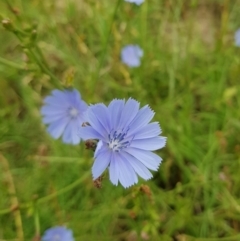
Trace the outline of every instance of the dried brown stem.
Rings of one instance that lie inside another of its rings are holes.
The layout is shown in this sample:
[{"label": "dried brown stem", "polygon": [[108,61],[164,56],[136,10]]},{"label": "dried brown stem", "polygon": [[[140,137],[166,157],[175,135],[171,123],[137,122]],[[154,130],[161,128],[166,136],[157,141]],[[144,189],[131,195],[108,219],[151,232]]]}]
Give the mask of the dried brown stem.
[{"label": "dried brown stem", "polygon": [[19,208],[19,203],[16,195],[16,191],[13,178],[12,176],[8,162],[8,161],[0,152],[0,163],[2,167],[2,173],[4,173],[4,177],[3,179],[7,185],[9,196],[10,194],[10,198],[12,213],[13,213],[15,222],[17,237],[19,241],[24,241],[23,225],[22,224],[21,214]]}]

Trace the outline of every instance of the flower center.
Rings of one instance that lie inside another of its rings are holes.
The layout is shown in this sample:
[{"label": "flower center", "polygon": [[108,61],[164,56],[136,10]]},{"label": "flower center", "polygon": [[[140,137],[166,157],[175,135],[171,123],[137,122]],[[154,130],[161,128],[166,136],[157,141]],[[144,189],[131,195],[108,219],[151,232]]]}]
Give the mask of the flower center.
[{"label": "flower center", "polygon": [[127,134],[127,130],[125,133],[122,129],[122,131],[113,131],[115,130],[111,131],[109,135],[108,136],[109,141],[108,142],[108,147],[114,151],[120,152],[121,150],[128,147],[130,143],[130,141],[123,140]]},{"label": "flower center", "polygon": [[73,107],[71,107],[70,109],[69,107],[69,112],[68,112],[70,116],[70,117],[74,118],[77,117],[78,113],[79,113],[77,109]]}]

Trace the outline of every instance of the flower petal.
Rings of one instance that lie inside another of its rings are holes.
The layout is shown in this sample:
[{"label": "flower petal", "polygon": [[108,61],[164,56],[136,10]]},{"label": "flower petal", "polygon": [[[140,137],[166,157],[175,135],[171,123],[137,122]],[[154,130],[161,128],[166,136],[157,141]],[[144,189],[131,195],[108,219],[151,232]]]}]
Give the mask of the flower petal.
[{"label": "flower petal", "polygon": [[46,116],[52,115],[50,116],[55,115],[57,115],[62,114],[63,116],[66,112],[66,110],[61,108],[60,110],[60,108],[56,108],[52,106],[46,105],[42,107],[40,111],[42,115],[48,115]]},{"label": "flower petal", "polygon": [[118,162],[118,153],[114,152],[112,152],[112,157],[110,165],[109,170],[110,181],[115,185],[118,185],[119,175],[119,169],[117,164]]},{"label": "flower petal", "polygon": [[69,123],[68,124],[65,129],[63,133],[63,136],[62,137],[63,143],[67,143],[67,144],[71,143],[71,139],[72,141],[71,136],[71,131]]},{"label": "flower petal", "polygon": [[58,139],[63,133],[65,128],[69,121],[70,120],[66,117],[63,118],[58,120],[50,124],[48,128],[47,129],[47,130],[53,138]]},{"label": "flower petal", "polygon": [[57,121],[64,118],[65,116],[66,115],[59,114],[58,115],[46,116],[43,117],[42,122],[45,124],[49,124]]},{"label": "flower petal", "polygon": [[111,129],[115,129],[115,131],[118,127],[120,118],[121,118],[122,110],[124,106],[125,100],[114,99],[113,102],[112,100],[108,107],[110,115],[111,123]]},{"label": "flower petal", "polygon": [[108,166],[111,160],[111,152],[107,149],[103,147],[102,147],[100,151],[99,151],[97,156],[94,162],[92,169],[93,178],[94,180],[98,178],[104,171]]},{"label": "flower petal", "polygon": [[94,158],[96,158],[98,154],[99,151],[100,153],[102,146],[103,148],[103,143],[100,139],[100,141],[98,141],[97,146],[94,153]]},{"label": "flower petal", "polygon": [[153,152],[130,147],[125,149],[126,152],[133,156],[140,161],[149,169],[154,170],[156,171],[158,168],[162,160],[163,159],[154,153]]},{"label": "flower petal", "polygon": [[118,170],[119,170],[119,181],[125,189],[133,185],[138,182],[138,179],[136,174],[134,170],[130,164],[126,162],[125,161],[123,157],[121,156],[121,152],[120,152],[116,162]]},{"label": "flower petal", "polygon": [[55,106],[53,105],[64,108],[69,105],[68,101],[66,101],[65,95],[63,91],[57,90],[53,90],[51,93],[51,95],[46,97],[44,100],[45,105],[46,104],[49,104],[51,106]]},{"label": "flower petal", "polygon": [[98,104],[91,107],[91,108],[93,112],[94,112],[96,117],[97,117],[99,121],[106,130],[108,132],[110,132],[111,129],[110,124],[110,117],[108,109],[104,104]]},{"label": "flower petal", "polygon": [[130,124],[129,126],[129,130],[128,134],[129,136],[135,134],[137,130],[141,129],[142,128],[149,123],[152,118],[153,118],[154,114],[154,113],[150,108],[150,107],[146,105],[140,109],[138,113],[134,119]]},{"label": "flower petal", "polygon": [[80,127],[78,131],[79,136],[84,140],[95,139],[101,139],[105,138],[92,127],[91,126],[87,126],[85,127]]},{"label": "flower petal", "polygon": [[71,90],[66,90],[64,91],[65,97],[65,99],[68,99],[69,103],[70,103],[75,106],[79,103],[79,100],[81,100],[81,96],[79,92],[75,89],[69,89]]},{"label": "flower petal", "polygon": [[133,168],[136,173],[145,180],[147,180],[151,178],[152,178],[152,174],[142,162],[137,159],[133,156],[126,152],[122,152],[121,156],[122,155],[124,157],[125,161],[129,163]]},{"label": "flower petal", "polygon": [[[81,123],[76,119],[72,119],[68,124],[64,131],[62,140],[63,140],[64,143],[70,143],[74,145],[76,145],[80,143],[81,139],[78,133],[79,131],[79,130]],[[65,133],[67,133],[65,137],[67,137],[65,140],[64,137]]]},{"label": "flower petal", "polygon": [[151,138],[158,136],[160,133],[161,135],[161,130],[159,124],[160,123],[155,122],[151,122],[153,123],[148,124],[142,128],[134,134],[134,140],[138,139],[142,139]]},{"label": "flower petal", "polygon": [[97,117],[95,112],[94,111],[94,107],[90,107],[87,112],[87,119],[88,121],[92,127],[93,128],[99,133],[100,133],[102,137],[106,139],[108,135],[106,128],[104,127]]},{"label": "flower petal", "polygon": [[158,136],[153,138],[133,140],[130,145],[131,147],[140,149],[152,151],[160,149],[165,146],[166,142],[166,137],[164,137]]},{"label": "flower petal", "polygon": [[135,118],[139,110],[139,102],[136,101],[136,100],[129,98],[125,104],[124,108],[123,108],[119,125],[119,129],[128,128],[129,123]]}]

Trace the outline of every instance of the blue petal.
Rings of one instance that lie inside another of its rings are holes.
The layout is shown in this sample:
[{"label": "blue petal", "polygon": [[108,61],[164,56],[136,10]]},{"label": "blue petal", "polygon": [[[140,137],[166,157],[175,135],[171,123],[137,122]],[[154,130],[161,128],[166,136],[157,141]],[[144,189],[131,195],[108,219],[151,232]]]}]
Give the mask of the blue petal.
[{"label": "blue petal", "polygon": [[70,106],[75,108],[78,109],[79,113],[81,113],[87,110],[87,106],[85,102],[81,99],[81,94],[75,89],[71,90],[65,90],[64,92],[66,97],[64,98],[68,101],[69,105]]},{"label": "blue petal", "polygon": [[71,135],[70,123],[69,122],[65,129],[62,137],[63,143],[69,143],[67,144],[71,143],[72,140]]},{"label": "blue petal", "polygon": [[108,133],[106,129],[99,120],[96,115],[94,111],[94,110],[95,109],[90,107],[87,112],[88,120],[88,121],[92,127],[106,139],[108,137]]},{"label": "blue petal", "polygon": [[64,92],[57,90],[53,90],[51,94],[53,95],[47,97],[44,99],[44,103],[48,104],[52,106],[53,106],[56,105],[54,106],[64,107],[64,108],[69,105],[68,101],[66,99]]},{"label": "blue petal", "polygon": [[109,170],[110,181],[115,185],[118,185],[119,175],[119,169],[117,164],[118,162],[118,153],[114,152],[112,152],[112,157],[110,165]]},{"label": "blue petal", "polygon": [[100,141],[98,141],[96,149],[94,153],[94,157],[95,159],[100,151],[101,153],[101,148],[103,147],[103,143],[100,139]]},{"label": "blue petal", "polygon": [[154,112],[146,105],[147,106],[142,107],[139,111],[137,115],[134,119],[129,126],[129,130],[128,135],[131,135],[136,133],[136,131],[142,128],[148,124],[153,117],[154,116]]},{"label": "blue petal", "polygon": [[66,139],[70,140],[69,142],[65,142],[65,140],[63,137],[63,142],[68,143],[70,143],[74,145],[80,144],[79,143],[81,139],[79,135],[78,136],[78,131],[81,125],[81,123],[79,123],[77,119],[72,119],[68,124],[64,131],[64,135],[67,132],[66,136],[69,137]]},{"label": "blue petal", "polygon": [[108,109],[104,104],[98,104],[91,107],[91,108],[97,118],[107,132],[110,132],[111,128],[110,123],[110,117]]},{"label": "blue petal", "polygon": [[99,151],[97,156],[94,162],[92,169],[93,178],[94,180],[98,178],[104,171],[108,166],[111,160],[111,152],[107,149],[103,147],[102,147],[100,151]]},{"label": "blue petal", "polygon": [[120,117],[121,119],[122,110],[124,106],[125,100],[121,100],[115,99],[112,101],[111,102],[108,107],[109,109],[110,116],[111,122],[111,129],[115,129],[114,130],[118,129],[119,123]]},{"label": "blue petal", "polygon": [[119,170],[119,181],[125,189],[133,185],[138,182],[138,179],[136,174],[134,170],[130,164],[126,162],[125,161],[123,157],[121,155],[121,151],[119,154],[119,158],[117,158],[117,162],[116,162],[118,170]]},{"label": "blue petal", "polygon": [[42,107],[40,111],[42,115],[48,115],[46,116],[53,115],[58,115],[60,114],[64,115],[66,114],[66,110],[61,108],[58,108],[51,106],[46,105]]},{"label": "blue petal", "polygon": [[154,170],[156,171],[158,168],[162,160],[159,156],[154,153],[150,151],[143,150],[135,148],[126,148],[125,151],[131,155],[133,156],[140,161],[149,169]]},{"label": "blue petal", "polygon": [[240,29],[238,29],[235,33],[235,46],[240,47]]},{"label": "blue petal", "polygon": [[135,140],[135,139],[130,143],[131,147],[140,149],[152,151],[160,149],[165,146],[166,142],[166,137],[157,136],[157,137],[145,139],[141,139]]},{"label": "blue petal", "polygon": [[139,110],[139,102],[136,101],[136,100],[129,98],[125,104],[125,105],[122,111],[120,122],[119,128],[122,129],[125,127],[126,129],[128,126],[131,122],[136,116]]},{"label": "blue petal", "polygon": [[147,180],[151,178],[152,178],[152,173],[148,170],[144,164],[138,160],[133,156],[126,152],[123,152],[120,154],[124,157],[125,161],[129,163],[133,168],[137,174],[145,180]]},{"label": "blue petal", "polygon": [[52,137],[56,139],[60,137],[64,131],[65,128],[69,121],[69,119],[65,117],[66,118],[59,119],[59,120],[52,123],[51,123],[47,129],[47,130],[50,134]]},{"label": "blue petal", "polygon": [[87,127],[80,127],[78,131],[79,136],[84,140],[95,139],[99,139],[97,140],[104,138],[101,134],[97,132],[94,128],[90,126],[85,126]]},{"label": "blue petal", "polygon": [[77,109],[81,112],[79,113],[84,113],[88,108],[88,106],[85,101],[81,100],[80,102],[76,103],[76,105]]},{"label": "blue petal", "polygon": [[161,130],[158,123],[156,122],[152,122],[154,123],[151,123],[142,128],[134,134],[134,140],[138,139],[142,139],[155,137],[159,135],[160,133],[161,135]]},{"label": "blue petal", "polygon": [[66,117],[65,115],[59,114],[60,115],[45,116],[44,116],[42,120],[44,124],[49,124],[57,121],[61,121],[59,120],[62,119]]},{"label": "blue petal", "polygon": [[81,96],[79,92],[75,89],[71,89],[73,90],[65,90],[64,93],[66,98],[69,102],[70,103],[76,106],[79,101],[81,101]]}]

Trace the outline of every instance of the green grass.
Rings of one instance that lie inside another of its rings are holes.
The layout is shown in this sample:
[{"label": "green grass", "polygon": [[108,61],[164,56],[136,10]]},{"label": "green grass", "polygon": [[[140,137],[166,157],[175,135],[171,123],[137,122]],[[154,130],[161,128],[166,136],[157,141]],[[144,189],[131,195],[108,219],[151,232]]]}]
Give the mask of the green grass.
[{"label": "green grass", "polygon": [[[36,0],[0,1],[0,19],[10,19],[17,32],[0,25],[0,215],[0,240],[32,240],[39,231],[41,236],[46,229],[56,225],[64,225],[73,230],[75,240],[124,241],[146,240],[179,241],[240,241],[240,174],[240,95],[240,49],[234,46],[234,32],[240,25],[240,0],[234,0],[188,0],[148,0],[140,6],[122,1],[99,1],[87,0],[83,1],[63,0],[56,1]],[[152,180],[145,182],[141,180],[139,184],[128,189],[113,186],[106,175],[102,189],[96,189],[93,184],[91,175],[92,153],[85,149],[83,142],[78,146],[63,145],[60,140],[55,141],[47,134],[39,113],[43,98],[55,88],[60,88],[74,72],[74,84],[88,103],[102,102],[107,104],[114,98],[125,98],[132,97],[140,101],[142,106],[148,103],[156,113],[154,119],[160,122],[164,135],[168,138],[166,147],[157,152],[163,159],[162,165]],[[131,43],[137,43],[145,50],[141,67],[131,70],[120,62],[119,55],[122,46]],[[151,196],[142,191],[141,185],[147,185],[151,191]],[[12,208],[17,202],[21,210]],[[11,191],[12,184],[17,193]]]}]

